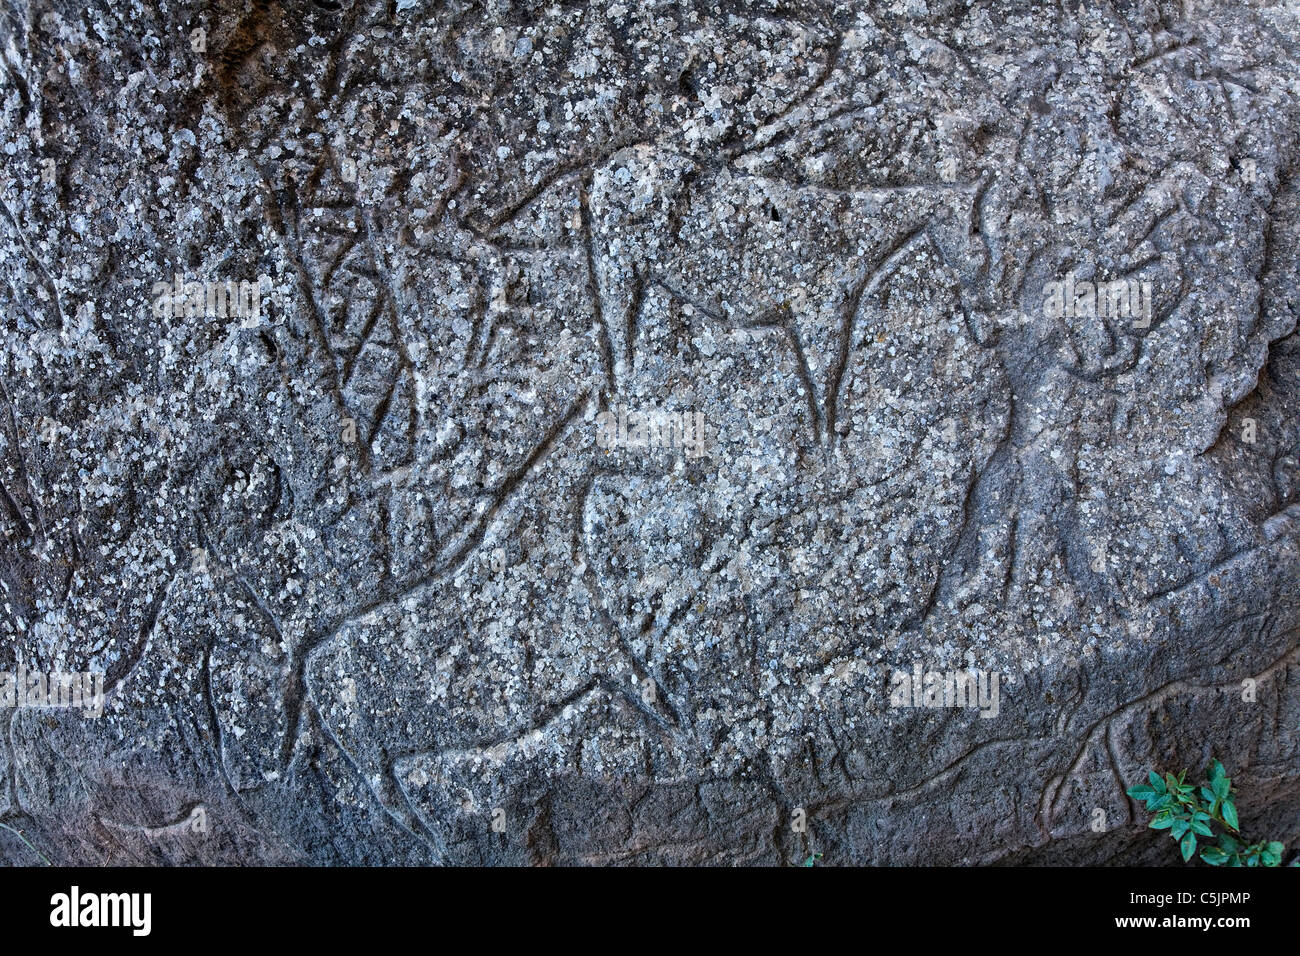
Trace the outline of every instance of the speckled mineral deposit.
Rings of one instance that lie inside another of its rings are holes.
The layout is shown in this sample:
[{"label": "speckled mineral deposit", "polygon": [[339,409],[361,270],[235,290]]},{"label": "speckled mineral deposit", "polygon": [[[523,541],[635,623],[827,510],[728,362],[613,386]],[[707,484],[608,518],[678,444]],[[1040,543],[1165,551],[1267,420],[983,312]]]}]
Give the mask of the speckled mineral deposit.
[{"label": "speckled mineral deposit", "polygon": [[0,861],[75,863],[734,863],[911,864],[1172,862],[1124,791],[1156,770],[1224,762],[1239,787],[1243,826],[1293,845],[1300,836],[1300,184],[1300,22],[1295,4],[1224,2],[673,2],[0,0],[0,673]]}]

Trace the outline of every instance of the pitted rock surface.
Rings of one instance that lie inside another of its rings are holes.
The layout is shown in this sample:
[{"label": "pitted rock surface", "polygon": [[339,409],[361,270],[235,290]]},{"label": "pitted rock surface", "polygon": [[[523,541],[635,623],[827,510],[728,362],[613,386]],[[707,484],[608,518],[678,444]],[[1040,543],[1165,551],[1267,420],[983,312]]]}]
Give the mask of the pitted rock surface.
[{"label": "pitted rock surface", "polygon": [[[2,711],[0,823],[0,860],[70,863],[734,863],[911,864],[1173,862],[1124,793],[1149,771],[1224,762],[1240,788],[1243,830],[1300,839],[1300,400],[1297,8],[1259,3],[617,2],[6,0],[0,24],[0,671],[102,673],[103,715],[16,706]],[[914,669],[999,676],[994,708],[897,707],[894,676]],[[1146,310],[1051,310],[1049,289],[1066,281],[1147,289]],[[660,413],[703,425],[700,446],[658,428],[641,444],[606,425]],[[209,308],[205,286],[243,283],[254,307]]]}]

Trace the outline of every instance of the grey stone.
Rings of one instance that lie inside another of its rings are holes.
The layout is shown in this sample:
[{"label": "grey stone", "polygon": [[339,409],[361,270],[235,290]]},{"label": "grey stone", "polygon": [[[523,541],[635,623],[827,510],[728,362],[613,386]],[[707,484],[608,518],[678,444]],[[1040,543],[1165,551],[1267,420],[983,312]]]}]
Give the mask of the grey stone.
[{"label": "grey stone", "polygon": [[[1295,7],[1236,3],[697,3],[231,2],[7,0],[0,26],[0,330],[0,672],[100,674],[103,715],[17,706],[2,711],[0,819],[55,863],[803,863],[1171,863],[1178,855],[1123,793],[1149,771],[1228,765],[1248,833],[1293,844],[1300,835],[1300,371]],[[916,707],[901,678],[977,671],[978,706]],[[34,862],[26,842],[0,829],[0,860]]]}]

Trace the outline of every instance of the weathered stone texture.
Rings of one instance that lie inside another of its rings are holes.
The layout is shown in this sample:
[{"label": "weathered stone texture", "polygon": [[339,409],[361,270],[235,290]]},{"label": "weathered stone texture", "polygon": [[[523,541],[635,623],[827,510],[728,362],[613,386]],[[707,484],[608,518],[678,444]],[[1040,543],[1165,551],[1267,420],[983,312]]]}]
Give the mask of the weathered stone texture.
[{"label": "weathered stone texture", "polygon": [[[1287,842],[1300,837],[1300,402],[1297,9],[1283,5],[1193,2],[604,3],[6,0],[0,24],[0,670],[103,672],[104,716],[22,708],[1,711],[0,817],[57,863],[795,863],[819,851],[825,864],[1173,862],[1122,792],[1148,771],[1224,761],[1240,788],[1244,829]],[[891,707],[892,676],[915,666],[1000,675],[998,711]],[[608,423],[661,409],[703,424],[704,447],[629,448]],[[1133,282],[1137,315],[1054,314],[1051,283]],[[188,308],[166,298],[181,283],[262,282],[255,310]],[[0,830],[0,860],[31,863],[32,850]]]}]

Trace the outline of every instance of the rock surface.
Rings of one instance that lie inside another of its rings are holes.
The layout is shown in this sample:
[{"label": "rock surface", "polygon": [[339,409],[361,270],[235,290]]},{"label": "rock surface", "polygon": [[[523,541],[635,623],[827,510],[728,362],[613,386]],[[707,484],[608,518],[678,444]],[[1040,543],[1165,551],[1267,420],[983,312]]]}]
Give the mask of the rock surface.
[{"label": "rock surface", "polygon": [[[1300,399],[1297,23],[1295,6],[1210,2],[552,3],[446,0],[6,1],[0,25],[0,670],[102,674],[103,715],[16,706],[0,711],[0,861],[69,863],[802,863],[1170,863],[1177,857],[1123,793],[1151,770],[1224,762],[1241,790],[1243,829],[1293,845],[1300,836]],[[910,707],[898,675],[982,674],[982,707]],[[1133,291],[1132,315],[1086,305],[1088,283]]]}]

